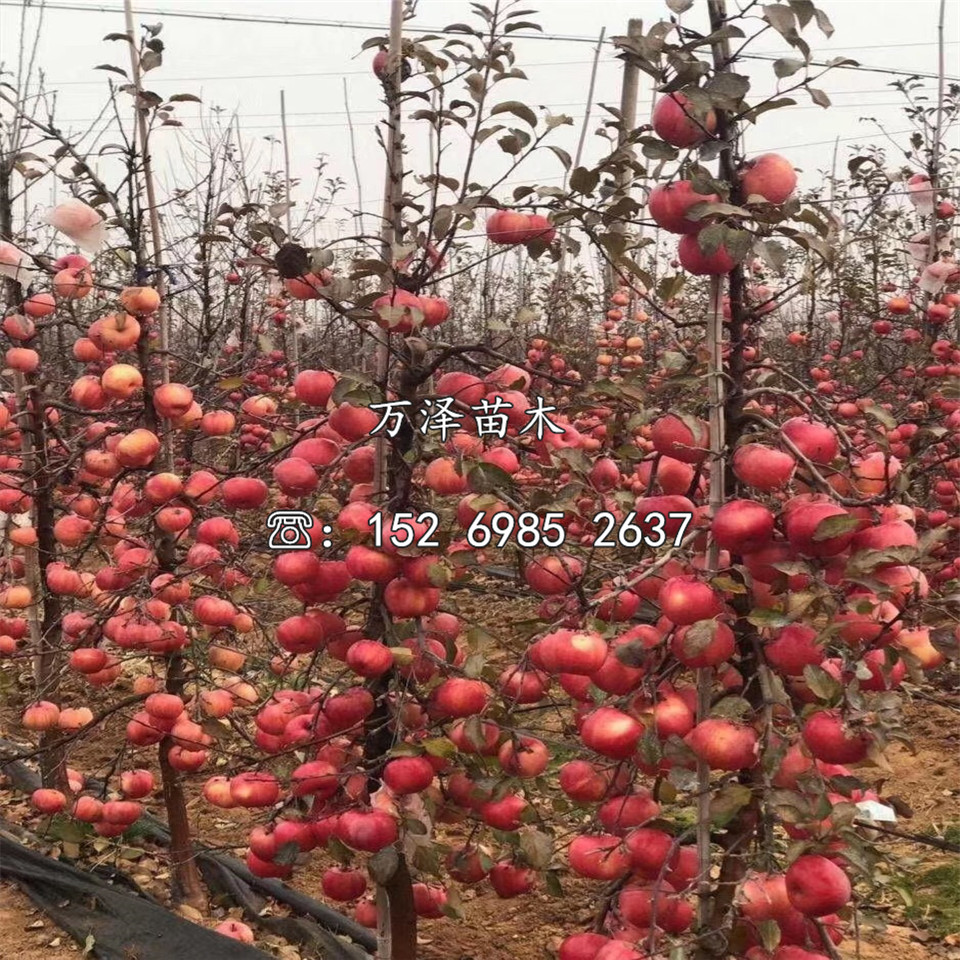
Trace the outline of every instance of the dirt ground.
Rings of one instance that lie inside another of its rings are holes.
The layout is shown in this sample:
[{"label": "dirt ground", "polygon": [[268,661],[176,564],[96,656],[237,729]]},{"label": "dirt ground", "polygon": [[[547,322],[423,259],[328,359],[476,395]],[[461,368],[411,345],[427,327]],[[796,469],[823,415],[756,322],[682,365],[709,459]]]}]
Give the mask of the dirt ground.
[{"label": "dirt ground", "polygon": [[6,958],[20,960],[78,960],[82,949],[67,935],[63,933],[32,904],[30,900],[11,884],[0,884],[0,952]]},{"label": "dirt ground", "polygon": [[[419,953],[423,960],[550,960],[563,934],[589,924],[596,909],[596,885],[564,879],[565,896],[560,900],[541,893],[513,900],[500,900],[486,884],[463,892],[464,919],[421,922]],[[960,727],[956,710],[916,701],[905,708],[907,725],[914,735],[916,753],[898,744],[889,751],[891,772],[875,771],[872,780],[882,784],[883,797],[895,796],[914,814],[896,824],[901,831],[939,835],[949,826],[960,826],[960,781],[957,776]],[[886,920],[886,929],[881,933],[864,924],[859,953],[852,937],[839,950],[845,960],[925,960],[932,958],[960,960],[960,936],[932,937],[905,920],[902,901],[892,894],[868,905],[870,915]],[[25,960],[63,960],[80,957],[80,948],[35,910],[29,900],[7,883],[0,886],[0,955]],[[906,864],[904,869],[919,870],[946,862],[951,855],[891,837],[887,849],[894,864]],[[212,817],[205,812],[198,822],[205,839],[215,845],[236,834],[234,814]],[[314,895],[324,865],[316,855],[296,875],[294,885]],[[0,804],[11,801],[11,794],[0,791]],[[296,958],[296,951],[284,950],[283,957]],[[214,925],[222,917],[210,918],[208,925]],[[277,942],[261,942],[267,950]]]}]

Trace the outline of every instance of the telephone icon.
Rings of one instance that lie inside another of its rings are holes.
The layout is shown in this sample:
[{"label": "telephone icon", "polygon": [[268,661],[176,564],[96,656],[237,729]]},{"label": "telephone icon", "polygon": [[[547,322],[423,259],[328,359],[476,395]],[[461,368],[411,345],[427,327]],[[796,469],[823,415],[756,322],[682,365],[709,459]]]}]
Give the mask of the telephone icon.
[{"label": "telephone icon", "polygon": [[273,550],[291,551],[296,550],[308,550],[313,547],[310,531],[314,525],[314,518],[308,513],[301,511],[273,511],[266,519],[267,527],[272,531],[268,540],[268,547]]}]

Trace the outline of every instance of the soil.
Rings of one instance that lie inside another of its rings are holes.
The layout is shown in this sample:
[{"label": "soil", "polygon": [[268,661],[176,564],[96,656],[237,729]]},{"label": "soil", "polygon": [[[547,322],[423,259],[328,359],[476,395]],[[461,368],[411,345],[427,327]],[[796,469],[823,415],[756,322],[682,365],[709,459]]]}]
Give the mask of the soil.
[{"label": "soil", "polygon": [[[513,900],[500,900],[486,884],[462,891],[463,920],[421,921],[419,955],[424,960],[551,960],[564,933],[589,927],[598,907],[597,885],[564,878],[564,897],[556,898],[541,893]],[[898,743],[889,750],[890,771],[875,769],[869,779],[879,787],[884,798],[896,797],[902,808],[897,830],[938,836],[949,826],[960,826],[960,784],[956,776],[960,731],[956,710],[917,700],[905,706],[906,725],[914,737],[915,753]],[[960,960],[960,937],[932,938],[906,921],[901,900],[890,892],[869,903],[865,913],[859,954],[852,936],[839,950],[845,960],[925,960],[929,958]],[[0,885],[0,954],[22,960],[57,960],[80,957],[81,950],[33,907],[29,900],[8,883]],[[245,811],[214,811],[197,801],[190,804],[198,832],[209,844],[227,846],[244,833]],[[891,838],[883,845],[890,858],[885,870],[909,874],[949,861],[951,855],[898,838]],[[147,850],[124,866],[156,896],[164,894],[166,875]],[[294,885],[315,896],[319,889],[319,875],[327,864],[317,854],[295,874]],[[0,803],[9,819],[22,822],[27,810],[24,800],[0,789]],[[92,770],[110,756],[109,743],[90,744],[84,768]],[[288,947],[279,952],[276,938],[258,940],[260,946],[289,960],[297,960],[298,952]],[[212,927],[225,916],[221,909],[203,918]],[[887,926],[882,931],[872,928],[870,918],[883,918]]]},{"label": "soil", "polygon": [[3,956],[20,960],[79,960],[82,950],[70,937],[62,932],[32,904],[30,900],[11,884],[0,884],[0,942]]}]

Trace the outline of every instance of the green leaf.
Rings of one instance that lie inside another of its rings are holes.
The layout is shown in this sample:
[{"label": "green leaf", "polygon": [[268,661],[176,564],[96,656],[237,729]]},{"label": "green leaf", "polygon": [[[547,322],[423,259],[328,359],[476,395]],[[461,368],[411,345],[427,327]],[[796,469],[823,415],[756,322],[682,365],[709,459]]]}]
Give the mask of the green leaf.
[{"label": "green leaf", "polygon": [[910,890],[906,887],[900,884],[892,884],[892,889],[896,891],[901,898],[905,906],[910,907],[914,906],[914,899]]},{"label": "green leaf", "polygon": [[754,238],[750,231],[737,229],[723,225],[722,244],[730,256],[737,262],[743,261],[752,249]]},{"label": "green leaf", "polygon": [[162,65],[162,54],[154,50],[146,50],[141,57],[140,64],[142,72],[145,73]]},{"label": "green leaf", "polygon": [[815,14],[815,7],[812,0],[787,0],[795,14],[798,22],[801,29],[805,28]]},{"label": "green leaf", "polygon": [[399,865],[399,857],[395,846],[391,846],[383,848],[372,856],[367,863],[368,872],[375,883],[386,884],[394,875]]},{"label": "green leaf", "polygon": [[828,38],[832,36],[835,31],[833,26],[827,14],[821,9],[817,8],[815,11],[815,16],[818,26],[823,34]]},{"label": "green leaf", "polygon": [[[458,888],[452,885],[446,891],[447,898],[441,909],[444,914],[452,919],[461,919],[463,915],[462,902]],[[439,868],[439,856],[436,861]],[[439,875],[439,869],[434,873]]]},{"label": "green leaf", "polygon": [[763,19],[788,41],[796,38],[795,15],[790,6],[782,4],[766,4],[762,6],[763,14]]},{"label": "green leaf", "polygon": [[490,114],[495,115],[503,113],[508,113],[518,117],[528,123],[531,127],[535,127],[537,123],[537,117],[533,110],[528,106],[518,101],[506,101],[496,105],[491,109]]},{"label": "green leaf", "polygon": [[519,154],[524,147],[519,137],[515,134],[508,134],[501,138],[497,141],[502,150],[512,156]]},{"label": "green leaf", "polygon": [[493,464],[487,463],[477,463],[469,469],[466,476],[470,489],[476,493],[487,493],[510,487],[512,483],[510,474]]},{"label": "green leaf", "polygon": [[690,9],[693,5],[694,0],[666,0],[667,7],[675,14],[679,15]]},{"label": "green leaf", "polygon": [[472,653],[465,659],[462,669],[465,676],[471,679],[477,679],[481,674],[486,661],[484,656],[479,653]]},{"label": "green leaf", "polygon": [[704,87],[703,91],[714,105],[734,110],[751,87],[748,77],[733,73],[726,72],[715,75]]},{"label": "green leaf", "polygon": [[896,428],[897,422],[889,412],[879,405],[875,405],[867,408],[864,412],[866,416],[874,418],[887,429],[891,430]]},{"label": "green leaf", "polygon": [[592,194],[599,182],[600,174],[598,170],[581,167],[576,167],[570,177],[570,187],[575,192],[583,194]]},{"label": "green leaf", "polygon": [[552,145],[548,145],[548,147],[559,159],[565,170],[569,170],[572,160],[569,153],[558,146]]},{"label": "green leaf", "polygon": [[520,835],[519,846],[531,867],[537,870],[546,870],[549,866],[553,855],[554,847],[553,838],[547,834],[536,829],[522,830]]},{"label": "green leaf", "polygon": [[676,274],[672,276],[665,276],[658,282],[656,290],[657,299],[662,302],[670,300],[678,296],[687,282],[684,274]]},{"label": "green leaf", "polygon": [[80,822],[61,815],[54,815],[46,832],[50,836],[65,842],[80,843],[90,834],[90,828]]},{"label": "green leaf", "polygon": [[641,151],[643,155],[649,159],[658,160],[674,160],[679,156],[679,152],[677,148],[658,138],[652,137],[644,137],[639,140],[642,145]]},{"label": "green leaf", "polygon": [[441,758],[448,759],[456,755],[457,749],[453,742],[443,736],[436,738],[429,738],[422,741],[421,745],[427,754]]},{"label": "green leaf", "polygon": [[564,892],[557,874],[555,871],[547,871],[544,875],[545,885],[548,893],[553,897],[560,898],[564,898]]},{"label": "green leaf", "polygon": [[668,372],[678,372],[687,368],[688,364],[687,358],[681,353],[677,351],[665,351],[660,360],[661,366]]},{"label": "green leaf", "polygon": [[414,851],[413,864],[415,868],[419,873],[434,876],[440,876],[441,872],[439,852],[439,847],[433,845],[417,844]]},{"label": "green leaf", "polygon": [[[473,99],[478,102],[482,99],[484,88],[484,76],[479,73],[475,73],[466,78],[465,83]],[[471,34],[474,31],[470,30]]]},{"label": "green leaf", "polygon": [[815,104],[824,108],[829,108],[831,105],[831,101],[828,95],[823,90],[807,86],[806,89],[811,99]]},{"label": "green leaf", "polygon": [[167,102],[193,102],[202,103],[201,98],[193,94],[187,93],[182,93],[173,95],[167,98]]},{"label": "green leaf", "polygon": [[497,643],[496,637],[479,627],[471,627],[466,634],[466,639],[469,650],[481,650]]},{"label": "green leaf", "polygon": [[742,595],[748,592],[746,586],[741,582],[727,575],[722,575],[713,578],[710,582],[713,587],[724,592]]},{"label": "green leaf", "polygon": [[710,821],[718,826],[724,826],[732,820],[736,813],[750,802],[752,793],[749,787],[738,783],[728,783],[717,792],[711,799],[709,805]]},{"label": "green leaf", "polygon": [[780,943],[781,931],[778,923],[774,920],[769,919],[758,922],[757,927],[761,942],[765,950],[770,951],[774,951]]},{"label": "green leaf", "polygon": [[520,21],[522,22],[510,23],[504,27],[504,33],[506,34],[523,29],[534,30],[542,32],[543,28],[538,24],[531,21]]},{"label": "green leaf", "polygon": [[755,608],[747,617],[748,622],[755,626],[760,627],[779,628],[787,626],[791,623],[791,619],[781,612],[776,610],[764,608]]},{"label": "green leaf", "polygon": [[469,743],[477,750],[484,748],[486,745],[486,740],[483,729],[483,725],[479,715],[472,715],[466,719],[464,726],[464,735]]},{"label": "green leaf", "polygon": [[836,699],[842,691],[842,685],[822,668],[818,666],[809,664],[804,667],[803,675],[808,687],[822,701],[830,702]]},{"label": "green leaf", "polygon": [[688,210],[687,215],[691,220],[699,221],[713,215],[726,216],[734,216],[747,218],[753,215],[749,211],[739,206],[720,202],[714,203],[702,202],[694,205]]},{"label": "green leaf", "polygon": [[702,229],[697,237],[700,250],[707,256],[711,256],[716,253],[724,241],[725,232],[725,228],[722,224],[716,223],[708,226]]},{"label": "green leaf", "polygon": [[555,115],[549,115],[545,117],[545,124],[548,130],[552,130],[562,125],[573,125],[573,118],[565,114],[557,114]]},{"label": "green leaf", "polygon": [[757,240],[754,244],[754,249],[758,256],[762,259],[773,269],[779,273],[783,270],[787,260],[788,252],[784,246],[776,241],[772,240]]},{"label": "green leaf", "polygon": [[855,531],[859,526],[860,520],[849,514],[844,514],[828,517],[819,522],[812,536],[812,540],[817,543],[833,539]]},{"label": "green leaf", "polygon": [[774,71],[776,76],[781,79],[792,76],[805,66],[805,61],[796,59],[786,58],[782,58],[774,61]]},{"label": "green leaf", "polygon": [[737,696],[727,696],[718,701],[711,709],[710,714],[712,716],[722,717],[730,719],[740,719],[748,715],[752,712],[753,708],[749,702],[745,698]]},{"label": "green leaf", "polygon": [[301,851],[299,844],[295,841],[290,841],[280,846],[274,858],[274,861],[283,865],[290,865],[294,864]]}]

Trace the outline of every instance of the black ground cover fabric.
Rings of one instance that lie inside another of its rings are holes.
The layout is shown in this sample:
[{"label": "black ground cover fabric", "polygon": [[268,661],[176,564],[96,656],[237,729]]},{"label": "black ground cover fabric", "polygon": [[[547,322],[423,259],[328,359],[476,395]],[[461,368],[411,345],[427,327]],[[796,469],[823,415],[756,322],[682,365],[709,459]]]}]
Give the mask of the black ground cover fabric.
[{"label": "black ground cover fabric", "polygon": [[[179,917],[140,891],[124,874],[108,869],[92,875],[63,862],[42,855],[0,834],[4,852],[10,850],[8,863],[0,852],[0,876],[10,876],[53,921],[82,944],[89,932],[98,940],[93,955],[104,960],[238,960],[269,957],[266,953],[231,940]],[[237,858],[198,848],[197,860],[211,893],[243,908],[247,920],[308,949],[309,954],[328,960],[367,960],[376,950],[376,939],[371,931],[323,903],[290,888],[280,881],[257,877]],[[100,953],[100,939],[89,925],[89,908],[57,907],[70,896],[57,896],[58,870],[85,879],[112,894],[123,895],[139,906],[144,905],[154,925],[141,928],[137,920],[125,918],[122,913],[103,929],[112,933]],[[30,792],[39,786],[39,775],[19,759],[3,762],[0,751],[0,770],[19,791]],[[202,939],[169,953],[170,944],[158,944],[162,952],[148,952],[166,921],[184,927],[181,938],[196,930]],[[145,813],[137,823],[138,831],[162,844],[170,840],[165,823]],[[284,904],[303,917],[281,917],[260,914],[267,904],[266,896]],[[14,742],[0,738],[0,750],[15,755],[21,748]],[[30,879],[29,862],[44,865],[43,873]],[[244,948],[245,952],[224,952],[233,944]],[[31,857],[12,855],[20,849]],[[354,944],[346,943],[335,935],[349,938]],[[134,892],[128,894],[116,887],[123,886]],[[106,875],[113,886],[100,879],[100,875]],[[207,943],[212,941],[214,952],[208,952]],[[13,874],[18,869],[24,876]]]},{"label": "black ground cover fabric", "polygon": [[0,833],[0,877],[12,881],[57,925],[83,946],[91,935],[93,939],[91,955],[101,960],[267,960],[269,954],[191,922],[149,900],[107,883],[96,876],[32,850]]}]

